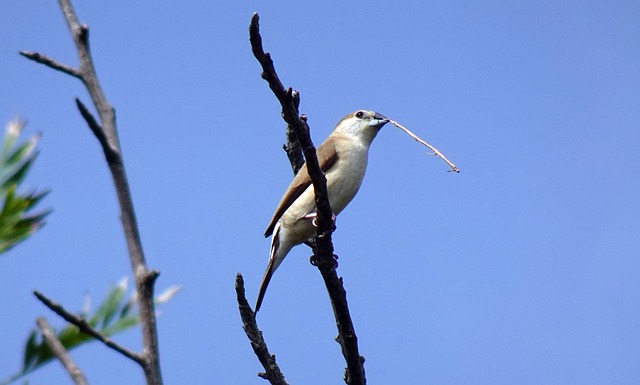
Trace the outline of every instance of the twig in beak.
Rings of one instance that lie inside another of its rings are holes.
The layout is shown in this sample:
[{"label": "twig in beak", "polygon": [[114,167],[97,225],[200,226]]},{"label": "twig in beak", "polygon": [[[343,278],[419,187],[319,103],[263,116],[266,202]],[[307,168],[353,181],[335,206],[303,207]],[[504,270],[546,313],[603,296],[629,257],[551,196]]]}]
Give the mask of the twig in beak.
[{"label": "twig in beak", "polygon": [[414,134],[409,130],[395,121],[390,119],[389,122],[402,130],[415,140],[429,148],[433,153],[432,155],[439,157],[448,164],[452,171],[458,173],[461,171],[450,161],[439,151],[434,147],[428,143],[424,141]]}]

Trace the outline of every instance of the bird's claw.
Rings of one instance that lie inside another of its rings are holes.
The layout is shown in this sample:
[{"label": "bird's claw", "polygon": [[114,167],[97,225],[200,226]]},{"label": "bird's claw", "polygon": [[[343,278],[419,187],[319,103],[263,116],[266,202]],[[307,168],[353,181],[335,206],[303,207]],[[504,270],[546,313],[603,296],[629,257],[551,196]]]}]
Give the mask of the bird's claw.
[{"label": "bird's claw", "polygon": [[[313,266],[318,267],[321,262],[320,258],[316,255],[315,254],[310,257],[310,262]],[[337,269],[339,264],[338,263],[338,255],[334,254],[332,256],[333,264],[332,269]]]},{"label": "bird's claw", "polygon": [[[314,214],[310,214],[308,217],[312,218],[312,224],[317,230],[319,227],[319,225],[317,219],[317,213],[312,213]],[[330,230],[330,231],[334,231],[336,228],[336,220],[337,218],[335,214],[333,212],[331,218],[332,224]]]}]

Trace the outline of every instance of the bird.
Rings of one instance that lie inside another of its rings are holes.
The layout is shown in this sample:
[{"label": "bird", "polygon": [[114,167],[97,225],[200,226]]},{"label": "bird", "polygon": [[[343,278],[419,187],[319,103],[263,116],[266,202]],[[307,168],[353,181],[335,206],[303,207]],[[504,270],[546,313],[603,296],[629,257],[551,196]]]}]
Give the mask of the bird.
[{"label": "bird", "polygon": [[[326,177],[329,202],[335,216],[339,214],[351,201],[359,190],[364,177],[368,161],[369,147],[379,131],[390,120],[381,114],[370,110],[358,110],[343,117],[328,137],[317,149],[318,162]],[[268,264],[261,283],[255,308],[255,313],[260,309],[269,283],[276,270],[294,246],[301,244],[312,238],[316,230],[314,221],[316,213],[314,189],[305,163],[294,178],[281,199],[265,232],[264,237],[272,236]]]}]

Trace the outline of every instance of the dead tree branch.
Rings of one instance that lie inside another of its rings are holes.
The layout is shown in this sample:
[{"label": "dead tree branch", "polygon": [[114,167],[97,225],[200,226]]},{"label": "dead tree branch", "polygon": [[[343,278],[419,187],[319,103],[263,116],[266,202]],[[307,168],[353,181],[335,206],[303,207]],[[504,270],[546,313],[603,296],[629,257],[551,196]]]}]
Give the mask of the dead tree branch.
[{"label": "dead tree branch", "polygon": [[264,51],[259,30],[259,17],[256,12],[252,17],[249,30],[252,52],[261,65],[263,70],[261,75],[268,83],[270,88],[281,104],[283,118],[295,134],[304,154],[308,171],[313,184],[317,211],[317,221],[318,227],[315,241],[314,253],[318,260],[317,265],[323,277],[331,301],[338,330],[338,339],[347,365],[345,373],[345,382],[350,385],[364,385],[366,382],[363,363],[365,359],[359,355],[356,335],[350,315],[343,285],[335,270],[335,264],[331,234],[334,229],[333,214],[329,203],[325,176],[319,166],[315,148],[310,138],[308,126],[305,115],[299,115],[299,94],[290,88],[286,89],[280,81],[269,53]]},{"label": "dead tree branch", "polygon": [[82,372],[73,360],[55,334],[44,317],[39,317],[36,322],[42,336],[47,345],[51,350],[56,358],[58,359],[69,374],[76,385],[88,385],[88,382]]},{"label": "dead tree branch", "polygon": [[25,57],[80,79],[87,89],[97,113],[97,120],[79,100],[77,104],[84,119],[100,143],[110,170],[120,206],[120,216],[129,252],[131,267],[134,275],[139,301],[143,343],[143,351],[138,362],[142,367],[148,385],[162,385],[162,379],[160,367],[158,341],[153,297],[154,283],[160,272],[147,269],[128,181],[122,157],[122,153],[117,133],[115,109],[110,105],[99,83],[93,63],[89,43],[89,27],[79,22],[70,0],[59,0],[59,4],[75,45],[80,63],[78,70],[38,53],[20,52]]},{"label": "dead tree branch", "polygon": [[271,355],[268,350],[266,343],[257,325],[255,314],[248,302],[245,295],[244,281],[242,276],[239,272],[236,277],[235,289],[244,331],[249,339],[254,352],[265,370],[265,373],[258,373],[259,376],[268,380],[273,385],[287,385],[284,376],[276,362],[275,355]]}]

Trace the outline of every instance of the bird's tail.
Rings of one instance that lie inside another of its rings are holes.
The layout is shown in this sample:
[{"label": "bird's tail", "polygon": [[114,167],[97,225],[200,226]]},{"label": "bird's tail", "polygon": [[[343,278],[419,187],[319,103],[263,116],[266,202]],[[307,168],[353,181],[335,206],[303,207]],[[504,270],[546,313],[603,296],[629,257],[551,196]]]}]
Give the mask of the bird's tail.
[{"label": "bird's tail", "polygon": [[265,296],[267,287],[270,281],[274,271],[273,267],[273,259],[270,258],[269,263],[266,270],[261,283],[255,308],[255,312],[258,312]]},{"label": "bird's tail", "polygon": [[281,262],[283,258],[278,256],[283,253],[278,253],[280,246],[280,222],[278,222],[274,228],[274,232],[272,236],[270,251],[269,262],[261,283],[255,308],[255,313],[259,310],[263,301],[268,285],[271,279],[273,274]]}]

